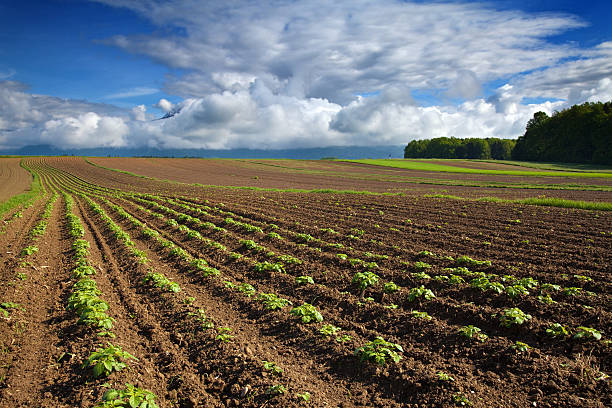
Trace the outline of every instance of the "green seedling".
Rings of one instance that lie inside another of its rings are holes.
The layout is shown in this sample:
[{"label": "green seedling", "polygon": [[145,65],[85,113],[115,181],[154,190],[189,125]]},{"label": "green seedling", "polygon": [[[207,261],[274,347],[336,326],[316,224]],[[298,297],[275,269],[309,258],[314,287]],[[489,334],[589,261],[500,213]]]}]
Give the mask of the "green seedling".
[{"label": "green seedling", "polygon": [[514,349],[519,353],[526,352],[532,349],[532,347],[525,343],[523,342],[517,341],[510,347]]},{"label": "green seedling", "polygon": [[20,255],[22,257],[31,255],[37,252],[38,252],[38,247],[34,246],[28,246],[26,247],[21,250]]},{"label": "green seedling", "polygon": [[291,310],[290,314],[295,316],[300,317],[301,321],[306,324],[312,322],[312,321],[321,322],[323,321],[323,317],[319,311],[312,305],[308,303],[305,303],[300,306],[296,307]]},{"label": "green seedling", "polygon": [[318,332],[324,337],[328,338],[337,335],[341,330],[342,329],[331,324],[325,324],[320,328]]},{"label": "green seedling", "polygon": [[383,293],[387,294],[391,294],[399,291],[400,289],[400,287],[396,284],[393,282],[388,282],[383,285]]},{"label": "green seedling", "polygon": [[236,286],[236,290],[244,294],[248,297],[249,297],[253,296],[256,292],[255,288],[251,285],[248,283],[244,282]]},{"label": "green seedling", "polygon": [[492,262],[487,260],[483,261],[475,260],[467,256],[458,256],[455,261],[458,266],[491,266]]},{"label": "green seedling", "polygon": [[411,288],[408,294],[408,300],[412,302],[419,298],[424,298],[425,300],[429,300],[435,297],[435,295],[431,290],[426,288],[422,285],[419,287]]},{"label": "green seedling", "polygon": [[431,316],[426,312],[419,311],[413,310],[412,312],[411,310],[411,315],[416,318],[424,320],[432,320],[432,316]]},{"label": "green seedling", "polygon": [[500,313],[498,317],[501,325],[508,328],[514,325],[521,325],[523,324],[532,318],[532,316],[523,312],[523,311],[518,308],[509,308]]},{"label": "green seedling", "polygon": [[403,352],[403,348],[398,344],[392,343],[384,340],[383,337],[378,336],[372,341],[363,346],[356,349],[354,353],[359,357],[361,362],[369,361],[381,366],[386,365],[388,360],[398,363],[402,358],[399,353]]},{"label": "green seedling", "polygon": [[267,394],[271,396],[281,395],[286,393],[287,392],[287,388],[283,385],[282,384],[278,384],[273,386],[272,386],[267,390]]},{"label": "green seedling", "polygon": [[295,395],[297,399],[302,401],[306,402],[310,401],[311,397],[311,395],[309,392],[306,392],[302,393],[296,393]]},{"label": "green seedling", "polygon": [[265,370],[270,372],[275,375],[282,375],[283,371],[283,369],[278,366],[275,362],[262,360],[262,363]]},{"label": "green seedling", "polygon": [[262,262],[264,263],[257,263],[254,267],[255,272],[269,272],[286,273],[285,268],[284,270],[284,265],[280,263],[271,263],[267,261]]},{"label": "green seedling", "polygon": [[585,327],[580,325],[576,330],[576,332],[573,337],[574,339],[586,341],[591,340],[601,340],[602,336],[601,332],[593,328]]},{"label": "green seedling", "polygon": [[83,365],[82,368],[93,367],[93,374],[95,378],[108,376],[110,374],[114,371],[120,371],[127,367],[127,364],[126,364],[120,360],[126,360],[133,359],[138,361],[138,359],[132,355],[123,351],[119,346],[114,346],[110,343],[107,343],[108,347],[104,349],[98,349],[90,355]]},{"label": "green seedling", "polygon": [[421,271],[422,272],[411,273],[411,277],[417,280],[427,280],[431,279],[431,277],[430,275],[426,273]]},{"label": "green seedling", "polygon": [[227,327],[218,327],[217,330],[218,334],[215,338],[216,341],[218,341],[226,343],[231,342],[234,336],[230,335],[229,332],[231,332],[231,329]]},{"label": "green seedling", "polygon": [[566,296],[575,296],[580,295],[583,289],[579,287],[567,287],[562,290],[562,294]]},{"label": "green seedling", "polygon": [[444,372],[440,371],[436,374],[439,380],[439,381],[448,382],[454,382],[455,380],[452,376]]},{"label": "green seedling", "polygon": [[210,329],[214,328],[214,323],[208,319],[204,309],[198,309],[197,312],[190,312],[189,311],[188,316],[194,316],[197,321],[200,322],[201,328],[204,330]]},{"label": "green seedling", "polygon": [[162,274],[159,273],[149,272],[143,280],[143,283],[152,282],[153,285],[163,290],[164,291],[177,293],[181,290],[179,285],[175,282],[171,281],[166,277]]},{"label": "green seedling", "polygon": [[456,406],[468,407],[472,406],[472,404],[466,396],[462,394],[454,394],[452,398],[452,400]]},{"label": "green seedling", "polygon": [[102,401],[93,407],[95,408],[158,408],[158,405],[155,403],[156,395],[147,390],[136,387],[126,382],[126,387],[122,390],[110,389],[105,392],[102,397]]},{"label": "green seedling", "polygon": [[372,286],[377,284],[379,280],[379,276],[374,273],[369,271],[362,271],[364,272],[359,272],[355,274],[352,280],[352,284],[356,285],[361,291],[361,296],[369,286]]},{"label": "green seedling", "polygon": [[15,309],[24,311],[25,309],[20,304],[12,302],[3,302],[1,303],[0,304],[0,311],[4,316],[8,318],[9,316],[9,312],[11,309]]},{"label": "green seedling", "polygon": [[481,329],[477,327],[472,325],[467,325],[469,326],[464,326],[459,329],[459,334],[465,337],[478,340],[482,342],[486,341],[488,338],[487,334],[482,333]]},{"label": "green seedling", "polygon": [[518,284],[510,286],[509,286],[505,288],[505,292],[509,297],[513,299],[518,297],[523,296],[529,295],[529,291],[522,285]]},{"label": "green seedling", "polygon": [[292,265],[299,265],[303,263],[301,260],[290,255],[279,255],[278,257],[277,255],[277,260],[283,263],[283,264]]},{"label": "green seedling", "polygon": [[415,261],[413,265],[417,270],[422,271],[429,269],[432,267],[430,264],[420,261]]},{"label": "green seedling", "polygon": [[312,277],[308,276],[300,276],[295,278],[295,280],[297,284],[302,285],[310,284],[314,284],[314,280]]},{"label": "green seedling", "polygon": [[546,334],[551,337],[556,338],[562,338],[567,336],[570,334],[569,330],[562,325],[558,323],[552,323],[546,330]]},{"label": "green seedling", "polygon": [[256,298],[256,300],[263,302],[265,309],[270,310],[277,310],[293,304],[289,300],[282,298],[273,293],[260,293]]}]

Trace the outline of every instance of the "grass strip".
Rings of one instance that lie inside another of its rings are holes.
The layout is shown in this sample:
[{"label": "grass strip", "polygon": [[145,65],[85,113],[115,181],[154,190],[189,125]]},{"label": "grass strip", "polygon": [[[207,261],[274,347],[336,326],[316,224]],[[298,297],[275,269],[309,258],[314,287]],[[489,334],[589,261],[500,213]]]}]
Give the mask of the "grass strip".
[{"label": "grass strip", "polygon": [[4,202],[0,203],[0,216],[14,208],[20,205],[25,203],[33,198],[40,193],[41,186],[39,176],[24,165],[23,160],[20,162],[20,166],[27,170],[33,177],[29,190],[23,193],[18,194],[13,196]]},{"label": "grass strip", "polygon": [[424,197],[433,198],[448,199],[468,201],[476,201],[500,203],[506,203],[532,205],[557,207],[564,208],[572,208],[588,210],[608,211],[612,211],[612,203],[606,202],[596,202],[572,200],[556,198],[545,198],[536,197],[521,199],[504,199],[497,197],[490,197],[470,198],[452,195],[438,194],[425,194]]},{"label": "grass strip", "polygon": [[442,172],[472,174],[507,175],[512,176],[541,177],[560,177],[589,178],[612,178],[612,172],[603,173],[599,172],[580,172],[558,171],[540,171],[508,170],[477,169],[452,166],[438,164],[425,161],[418,161],[399,159],[364,159],[360,160],[340,160],[340,161],[380,166],[423,171]]}]

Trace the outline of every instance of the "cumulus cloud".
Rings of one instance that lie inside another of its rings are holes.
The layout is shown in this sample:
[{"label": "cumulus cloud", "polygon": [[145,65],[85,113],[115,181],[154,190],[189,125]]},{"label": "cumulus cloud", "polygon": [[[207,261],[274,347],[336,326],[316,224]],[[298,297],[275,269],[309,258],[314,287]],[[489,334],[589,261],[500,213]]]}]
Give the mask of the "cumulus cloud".
[{"label": "cumulus cloud", "polygon": [[[164,119],[154,121],[144,105],[125,110],[108,105],[29,94],[22,83],[0,81],[0,145],[25,144],[35,140],[72,147],[135,146],[224,149],[229,148],[286,148],[343,145],[403,144],[413,139],[443,136],[470,137],[518,137],[535,111],[552,112],[578,102],[612,99],[612,42],[584,50],[575,44],[549,43],[546,38],[586,24],[572,16],[560,14],[529,14],[513,10],[499,11],[484,3],[341,0],[333,2],[321,0],[302,1],[286,0],[198,2],[191,0],[98,0],[109,5],[131,9],[162,29],[151,34],[110,37],[103,42],[132,53],[146,56],[174,70],[167,75],[163,91],[184,100],[175,104],[163,98],[152,106],[166,113]],[[107,97],[117,99],[153,94],[157,88],[132,88]],[[423,107],[412,96],[423,92],[435,96]],[[521,102],[527,98],[556,101],[527,105]],[[492,92],[487,84],[508,82]]]},{"label": "cumulus cloud", "polygon": [[153,106],[160,109],[166,113],[171,111],[174,109],[173,104],[169,101],[163,98],[162,98],[155,104]]},{"label": "cumulus cloud", "polygon": [[402,2],[394,0],[369,1],[365,0],[315,1],[210,2],[138,0],[134,1],[108,0],[108,4],[131,8],[157,24],[183,28],[187,34],[161,37],[157,35],[115,36],[107,42],[132,52],[146,55],[168,66],[193,71],[191,81],[171,81],[167,86],[169,91],[180,94],[186,90],[193,96],[243,87],[255,78],[267,81],[266,85],[290,96],[324,98],[336,103],[344,104],[352,102],[356,93],[376,91],[390,85],[403,85],[415,89],[448,89],[462,97],[478,97],[478,83],[550,65],[559,60],[580,53],[572,47],[547,44],[544,37],[584,24],[571,16],[549,14],[532,16],[517,11],[495,11],[480,4]]},{"label": "cumulus cloud", "polygon": [[127,145],[125,138],[129,131],[128,127],[125,123],[122,118],[114,117],[102,117],[93,112],[88,112],[74,117],[73,116],[49,120],[44,123],[44,128],[41,133],[41,141],[49,143],[58,146],[74,148],[92,147],[92,142],[98,147],[122,147]]},{"label": "cumulus cloud", "polygon": [[127,128],[127,115],[124,110],[111,105],[90,103],[85,101],[58,98],[42,95],[36,95],[28,93],[26,84],[14,81],[0,81],[0,148],[5,149],[43,143],[48,143],[58,147],[85,147],[118,146],[126,144]]}]

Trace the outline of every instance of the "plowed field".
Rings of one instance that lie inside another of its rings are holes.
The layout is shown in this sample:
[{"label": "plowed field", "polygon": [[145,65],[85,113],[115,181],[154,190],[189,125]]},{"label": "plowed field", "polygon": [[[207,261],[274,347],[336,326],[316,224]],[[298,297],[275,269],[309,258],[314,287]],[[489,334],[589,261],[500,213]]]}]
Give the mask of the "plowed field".
[{"label": "plowed field", "polygon": [[[130,383],[162,407],[456,407],[611,407],[612,249],[612,216],[610,212],[422,197],[421,185],[411,194],[395,195],[231,189],[203,186],[244,175],[236,185],[248,185],[245,168],[231,161],[213,162],[212,177],[202,165],[200,178],[184,161],[160,162],[148,170],[143,160],[126,159],[122,167],[97,158],[94,163],[156,178],[146,178],[97,167],[80,158],[24,158],[24,166],[42,179],[43,192],[0,236],[0,407],[84,407],[129,405],[101,405],[107,389],[126,391]],[[374,192],[389,192],[393,182],[344,177],[305,173],[306,187],[294,171],[276,171],[248,177],[254,183],[277,176],[267,187],[330,188],[360,190],[364,182]],[[609,191],[549,190],[594,201],[609,200]],[[521,197],[523,189],[506,189]],[[114,352],[114,360],[103,360]]]},{"label": "plowed field", "polygon": [[20,193],[26,190],[30,184],[32,177],[25,169],[20,166],[21,158],[0,158],[0,203],[15,195]]}]

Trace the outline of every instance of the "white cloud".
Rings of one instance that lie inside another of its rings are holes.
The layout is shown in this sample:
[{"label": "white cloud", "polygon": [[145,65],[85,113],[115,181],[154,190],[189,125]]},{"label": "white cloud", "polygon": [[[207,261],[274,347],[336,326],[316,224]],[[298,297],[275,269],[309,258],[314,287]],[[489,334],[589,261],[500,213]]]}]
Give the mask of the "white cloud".
[{"label": "white cloud", "polygon": [[172,103],[166,99],[162,98],[155,105],[154,103],[154,107],[158,108],[167,113],[168,112],[172,111],[174,107]]},{"label": "white cloud", "polygon": [[34,95],[26,92],[27,87],[23,83],[12,81],[0,82],[0,148],[4,149],[44,143],[48,143],[60,147],[85,147],[116,146],[125,144],[128,127],[126,123],[127,116],[125,111],[111,105],[90,103],[77,100],[68,100],[42,95]]},{"label": "white cloud", "polygon": [[180,94],[187,90],[190,96],[202,96],[246,86],[256,78],[266,81],[266,85],[275,91],[300,98],[324,98],[336,103],[347,104],[359,93],[378,91],[388,86],[402,85],[414,89],[450,89],[459,96],[476,97],[480,83],[551,65],[563,58],[580,55],[580,50],[568,45],[555,45],[545,42],[546,37],[584,24],[571,16],[546,14],[534,16],[515,11],[496,11],[480,3],[416,3],[393,0],[370,1],[364,0],[314,1],[208,2],[195,3],[189,0],[159,1],[152,0],[130,1],[112,0],[105,3],[131,8],[157,24],[180,27],[187,34],[161,37],[157,35],[117,36],[107,41],[130,52],[146,55],[168,66],[193,71],[188,76],[168,82],[166,90]]},{"label": "white cloud", "polygon": [[[558,14],[528,14],[517,11],[498,11],[484,3],[434,2],[429,3],[392,0],[291,1],[287,0],[200,2],[189,0],[100,0],[108,5],[132,9],[161,28],[152,34],[111,37],[105,43],[151,58],[175,70],[165,78],[164,92],[184,99],[176,105],[163,98],[152,106],[174,116],[153,122],[144,105],[129,109],[29,94],[21,83],[0,81],[0,147],[43,142],[72,147],[122,146],[150,146],[174,148],[286,148],[343,145],[404,144],[413,139],[443,136],[470,137],[516,137],[522,134],[527,122],[538,109],[549,113],[579,102],[612,99],[612,41],[586,50],[574,44],[552,44],[546,38],[586,24],[571,16]],[[138,87],[107,96],[112,100],[158,93],[158,89]],[[420,92],[438,97],[428,106],[420,106],[411,96]],[[524,98],[540,98],[560,101],[525,105]],[[492,81],[506,83],[490,95],[485,86]]]},{"label": "white cloud", "polygon": [[41,141],[47,143],[59,146],[71,148],[96,147],[122,147],[128,145],[125,138],[129,131],[128,127],[125,123],[122,118],[114,117],[102,117],[93,112],[89,112],[73,117],[67,117],[49,120],[44,123],[44,129],[41,133]]}]

